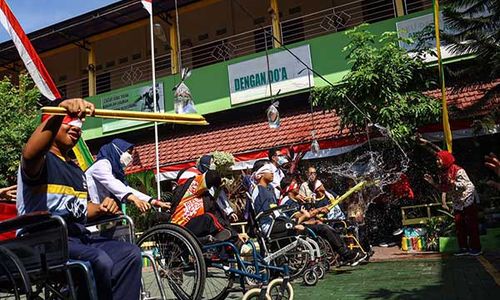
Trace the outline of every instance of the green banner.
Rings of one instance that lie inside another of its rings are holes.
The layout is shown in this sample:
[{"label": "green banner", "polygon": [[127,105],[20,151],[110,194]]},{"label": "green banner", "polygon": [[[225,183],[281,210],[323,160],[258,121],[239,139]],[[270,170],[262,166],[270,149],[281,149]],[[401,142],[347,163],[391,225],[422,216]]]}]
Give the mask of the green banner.
[{"label": "green banner", "polygon": [[[103,95],[100,99],[103,109],[136,111],[147,112],[154,112],[153,90],[151,85],[144,85],[142,86],[137,86],[129,89],[118,91],[115,93]],[[102,119],[102,126],[103,132],[108,132],[147,123],[144,121],[120,120],[112,119]],[[156,83],[157,108],[157,112],[165,112],[164,103],[163,83]]]}]

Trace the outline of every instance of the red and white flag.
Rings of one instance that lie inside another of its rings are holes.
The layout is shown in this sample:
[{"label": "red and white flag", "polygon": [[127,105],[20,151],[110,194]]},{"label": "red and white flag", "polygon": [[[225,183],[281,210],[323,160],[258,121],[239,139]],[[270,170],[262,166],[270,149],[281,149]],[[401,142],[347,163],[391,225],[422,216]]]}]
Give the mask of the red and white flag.
[{"label": "red and white flag", "polygon": [[26,35],[24,31],[7,4],[5,0],[0,0],[0,22],[5,28],[12,39],[26,68],[40,91],[44,96],[50,100],[54,100],[60,98],[61,96],[55,84],[49,74],[40,58]]},{"label": "red and white flag", "polygon": [[141,1],[144,7],[148,12],[151,16],[153,14],[152,1],[154,0],[143,0]]}]

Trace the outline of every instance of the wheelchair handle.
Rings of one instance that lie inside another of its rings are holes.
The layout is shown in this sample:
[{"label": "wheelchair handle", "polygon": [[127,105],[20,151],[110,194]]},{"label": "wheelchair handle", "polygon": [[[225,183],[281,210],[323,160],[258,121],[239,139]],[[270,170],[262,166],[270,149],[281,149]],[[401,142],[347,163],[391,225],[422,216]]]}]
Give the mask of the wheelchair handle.
[{"label": "wheelchair handle", "polygon": [[292,211],[295,209],[291,209],[290,206],[286,205],[280,205],[261,212],[256,216],[256,218],[257,220],[265,216],[272,215],[274,211],[279,211],[283,213],[284,212]]},{"label": "wheelchair handle", "polygon": [[0,233],[9,231],[19,229],[25,226],[49,220],[53,216],[49,212],[45,211],[40,211],[38,212],[34,212],[23,215],[1,222],[0,223]]}]

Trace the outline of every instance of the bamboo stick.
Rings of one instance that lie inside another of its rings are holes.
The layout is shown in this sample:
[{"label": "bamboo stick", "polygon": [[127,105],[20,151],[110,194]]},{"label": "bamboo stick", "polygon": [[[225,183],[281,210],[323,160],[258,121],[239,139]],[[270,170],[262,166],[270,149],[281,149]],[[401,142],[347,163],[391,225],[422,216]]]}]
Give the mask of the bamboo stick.
[{"label": "bamboo stick", "polygon": [[367,183],[367,181],[361,181],[342,195],[339,197],[335,199],[332,199],[332,201],[330,205],[328,207],[330,210],[341,202],[346,199],[354,193],[359,191],[363,189]]},{"label": "bamboo stick", "polygon": [[[122,119],[142,121],[159,122],[190,125],[208,125],[208,123],[203,116],[196,114],[182,114],[160,113],[147,112],[127,111],[123,111],[103,109],[95,109],[94,117],[113,119]],[[42,114],[62,115],[66,115],[66,109],[61,107],[42,107]]]},{"label": "bamboo stick", "polygon": [[362,181],[357,184],[353,187],[351,188],[342,195],[336,198],[331,199],[331,203],[328,207],[330,210],[341,202],[343,201],[352,195],[352,194],[361,190],[367,186],[369,186],[377,184],[381,181],[377,180],[376,180],[371,182],[366,181]]}]

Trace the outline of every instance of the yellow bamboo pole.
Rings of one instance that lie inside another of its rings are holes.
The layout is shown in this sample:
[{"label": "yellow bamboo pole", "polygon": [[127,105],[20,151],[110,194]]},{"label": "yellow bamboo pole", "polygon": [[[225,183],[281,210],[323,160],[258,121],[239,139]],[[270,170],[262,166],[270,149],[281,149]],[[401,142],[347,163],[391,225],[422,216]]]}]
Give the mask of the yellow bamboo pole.
[{"label": "yellow bamboo pole", "polygon": [[281,47],[282,37],[281,27],[280,23],[279,10],[278,0],[271,0],[270,2],[272,13],[272,28],[273,32],[272,33],[274,37],[273,42],[273,47],[275,48],[279,48]]},{"label": "yellow bamboo pole", "polygon": [[350,189],[345,193],[339,197],[334,199],[328,207],[330,210],[344,200],[351,196],[352,194],[361,190],[366,186],[368,182],[366,181],[362,181],[360,182]]},{"label": "yellow bamboo pole", "polygon": [[[123,111],[103,109],[95,109],[94,117],[113,119],[123,119],[141,121],[161,122],[168,123],[191,125],[208,125],[208,123],[203,116],[196,114],[182,114],[160,113],[130,111]],[[42,114],[62,115],[66,115],[66,109],[61,107],[42,107]]]}]

